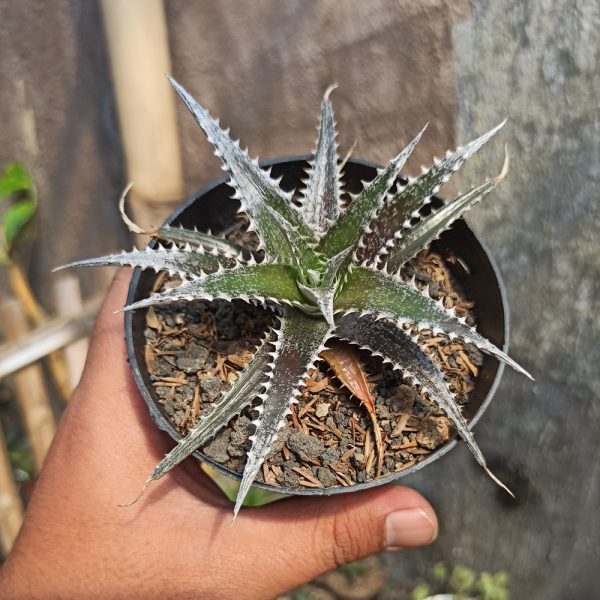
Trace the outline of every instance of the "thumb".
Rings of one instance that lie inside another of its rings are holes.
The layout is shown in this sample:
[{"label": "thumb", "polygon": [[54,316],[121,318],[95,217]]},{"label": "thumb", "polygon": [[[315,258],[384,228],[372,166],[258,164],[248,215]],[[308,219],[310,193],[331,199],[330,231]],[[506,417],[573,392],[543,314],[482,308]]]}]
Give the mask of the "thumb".
[{"label": "thumb", "polygon": [[[266,509],[246,509],[239,514],[243,517],[240,529],[250,526],[257,545],[263,545],[271,551],[263,553],[264,558],[270,556],[270,573],[277,572],[290,580],[279,582],[283,589],[289,589],[310,580],[328,570],[377,552],[417,547],[429,544],[437,538],[438,524],[434,510],[421,494],[409,488],[398,486],[387,486],[381,488],[326,498],[296,498],[275,503]],[[289,569],[289,564],[295,564],[295,569]],[[277,551],[273,552],[275,539]]]}]

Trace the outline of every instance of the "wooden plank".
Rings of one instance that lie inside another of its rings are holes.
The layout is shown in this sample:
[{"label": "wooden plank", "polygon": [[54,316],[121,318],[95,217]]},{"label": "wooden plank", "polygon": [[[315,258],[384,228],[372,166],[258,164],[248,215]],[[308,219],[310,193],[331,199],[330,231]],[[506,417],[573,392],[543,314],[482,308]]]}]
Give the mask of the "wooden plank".
[{"label": "wooden plank", "polygon": [[[29,441],[32,448],[34,461],[37,471],[40,471],[47,452],[55,433],[55,423],[44,379],[43,370],[40,364],[33,364],[14,374],[14,382],[19,406]],[[19,302],[11,299],[0,304],[0,318],[6,339],[10,341],[17,340],[27,334],[29,328],[23,308]]]}]

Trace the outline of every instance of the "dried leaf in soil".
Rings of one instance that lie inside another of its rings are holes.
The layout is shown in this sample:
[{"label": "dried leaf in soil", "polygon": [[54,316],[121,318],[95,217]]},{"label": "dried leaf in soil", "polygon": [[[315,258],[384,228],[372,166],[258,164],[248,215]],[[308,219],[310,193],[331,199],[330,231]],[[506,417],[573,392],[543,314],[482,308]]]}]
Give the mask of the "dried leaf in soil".
[{"label": "dried leaf in soil", "polygon": [[320,356],[326,361],[336,376],[349,391],[360,400],[361,404],[366,408],[371,419],[378,450],[378,463],[377,476],[381,475],[384,453],[382,436],[375,409],[375,402],[357,351],[348,343],[333,341],[328,344],[328,348],[321,352]]}]

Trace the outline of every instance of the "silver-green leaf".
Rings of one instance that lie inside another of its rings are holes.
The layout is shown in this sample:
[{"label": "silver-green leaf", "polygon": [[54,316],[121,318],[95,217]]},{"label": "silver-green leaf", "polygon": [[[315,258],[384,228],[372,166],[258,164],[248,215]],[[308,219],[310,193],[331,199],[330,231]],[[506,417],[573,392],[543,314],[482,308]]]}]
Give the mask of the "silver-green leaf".
[{"label": "silver-green leaf", "polygon": [[422,219],[409,229],[401,229],[386,243],[386,250],[389,254],[385,263],[388,271],[395,272],[405,263],[425,248],[467,211],[488,194],[503,180],[508,169],[508,156],[507,154],[502,172],[495,178],[488,180],[481,185],[476,187],[435,211],[427,217]]},{"label": "silver-green leaf", "polygon": [[270,369],[272,348],[277,339],[276,331],[271,331],[263,342],[250,361],[239,374],[229,389],[220,398],[215,401],[210,409],[202,415],[197,423],[157,465],[146,480],[142,493],[151,482],[158,480],[211,439],[234,417],[240,414],[262,391],[271,374]]},{"label": "silver-green leaf", "polygon": [[375,261],[385,247],[387,241],[393,238],[397,231],[410,228],[413,219],[419,217],[421,208],[431,202],[431,196],[437,193],[443,184],[447,182],[455,172],[504,126],[506,119],[487,133],[452,152],[448,152],[446,158],[435,163],[429,170],[425,170],[420,176],[401,188],[377,215],[376,219],[371,223],[362,240],[362,247],[358,253],[358,261]]},{"label": "silver-green leaf", "polygon": [[375,179],[367,184],[362,191],[352,201],[349,206],[321,240],[317,248],[324,256],[331,257],[337,255],[346,248],[350,247],[356,250],[366,228],[373,218],[385,203],[386,197],[390,189],[393,185],[406,161],[409,157],[425,130],[424,127],[403,151],[393,159],[386,168],[379,172]]},{"label": "silver-green leaf", "polygon": [[249,216],[252,230],[256,231],[266,251],[271,255],[281,255],[283,242],[280,227],[273,219],[266,207],[270,207],[281,215],[298,230],[299,234],[312,241],[314,237],[291,202],[291,194],[283,191],[275,180],[259,167],[257,162],[249,158],[248,154],[240,148],[239,143],[232,140],[229,136],[209,114],[184,88],[169,76],[169,81],[183,100],[215,149],[215,153],[222,161],[231,178],[231,185],[236,189],[236,197],[240,200],[241,210]]},{"label": "silver-green leaf", "polygon": [[349,315],[340,319],[335,334],[340,338],[356,344],[376,355],[381,357],[394,368],[402,371],[403,375],[422,387],[430,396],[442,408],[477,461],[491,478],[511,495],[512,493],[488,468],[483,455],[445,382],[441,373],[432,361],[403,329],[389,322],[368,317],[361,318],[355,315]]},{"label": "silver-green leaf", "polygon": [[[444,308],[443,303],[432,300],[426,290],[421,291],[412,283],[404,282],[398,277],[384,272],[357,266],[349,276],[343,289],[334,302],[334,310],[342,312],[356,312],[369,313],[397,321],[413,324],[420,328],[429,328],[474,344],[480,349],[504,362],[517,371],[532,379],[530,374],[512,359],[450,311]],[[364,290],[371,290],[366,295]]]},{"label": "silver-green leaf", "polygon": [[285,423],[285,417],[290,411],[290,404],[297,402],[301,387],[309,369],[313,367],[316,360],[330,334],[330,326],[323,320],[310,317],[296,309],[287,308],[282,319],[275,350],[272,354],[271,372],[273,375],[262,396],[263,402],[257,409],[259,416],[254,422],[256,429],[255,433],[251,436],[252,446],[247,455],[247,460],[234,511],[234,519],[262,464],[270,450],[279,430]]},{"label": "silver-green leaf", "polygon": [[166,248],[158,243],[155,249],[147,248],[143,250],[134,249],[129,252],[123,252],[116,254],[73,262],[56,268],[54,271],[75,267],[86,266],[109,266],[114,265],[136,267],[144,269],[152,269],[156,272],[161,271],[168,272],[171,276],[176,274],[182,277],[198,277],[204,274],[215,272],[221,268],[232,268],[240,264],[236,259],[215,253],[208,253],[201,249],[193,249],[189,245],[183,249],[175,248]]},{"label": "silver-green leaf", "polygon": [[254,264],[211,273],[191,281],[182,283],[179,287],[160,293],[126,306],[124,310],[133,310],[153,305],[175,302],[181,300],[195,300],[199,299],[210,300],[220,299],[227,300],[241,299],[245,301],[256,300],[261,302],[268,301],[302,305],[306,302],[298,289],[295,269],[287,265],[271,264]]},{"label": "silver-green leaf", "polygon": [[314,157],[310,164],[308,182],[301,201],[301,213],[307,225],[312,228],[318,238],[322,237],[332,223],[336,222],[340,214],[341,198],[341,174],[338,160],[335,125],[332,106],[328,97],[335,86],[331,86],[326,92],[323,100],[318,139]]}]

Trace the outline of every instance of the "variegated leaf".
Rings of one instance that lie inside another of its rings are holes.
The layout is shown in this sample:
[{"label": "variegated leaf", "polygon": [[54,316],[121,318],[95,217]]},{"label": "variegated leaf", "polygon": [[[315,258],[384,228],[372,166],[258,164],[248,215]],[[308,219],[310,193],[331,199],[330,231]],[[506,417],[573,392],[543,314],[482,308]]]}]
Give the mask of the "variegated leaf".
[{"label": "variegated leaf", "polygon": [[400,229],[387,244],[388,256],[386,262],[386,269],[390,272],[395,272],[405,263],[425,248],[467,211],[488,194],[504,179],[508,168],[508,156],[499,177],[488,180],[483,184],[458,197],[453,201],[424,218],[408,230]]},{"label": "variegated leaf", "polygon": [[[501,360],[517,371],[531,378],[530,374],[488,340],[479,334],[453,313],[445,309],[441,301],[437,302],[430,298],[427,292],[419,290],[415,285],[403,281],[398,277],[386,273],[357,266],[349,276],[343,289],[334,302],[334,309],[341,312],[346,311],[367,313],[415,325],[419,328],[429,328],[474,344],[479,348]],[[365,294],[366,289],[369,293]]]},{"label": "variegated leaf", "polygon": [[396,369],[402,371],[403,375],[421,386],[446,414],[478,462],[492,479],[512,495],[509,489],[498,479],[490,471],[469,427],[446,384],[441,373],[431,360],[405,331],[392,323],[370,317],[359,317],[354,314],[340,318],[335,334],[342,339],[354,343],[376,355],[381,357]]},{"label": "variegated leaf", "polygon": [[431,196],[438,192],[442,185],[448,181],[452,175],[456,171],[502,128],[506,121],[503,122],[479,138],[459,148],[453,153],[449,152],[445,159],[437,162],[428,170],[399,190],[391,200],[385,204],[370,224],[362,240],[362,247],[357,254],[358,261],[375,261],[380,254],[387,241],[391,239],[397,230],[410,228],[412,219],[418,217],[420,209],[431,202]]},{"label": "variegated leaf", "polygon": [[274,221],[279,225],[285,245],[285,250],[280,252],[280,256],[289,256],[290,264],[298,268],[301,277],[307,271],[319,268],[323,266],[324,262],[315,252],[307,240],[298,233],[297,229],[288,223],[278,212],[267,206],[267,210],[271,215]]},{"label": "variegated leaf", "polygon": [[330,327],[324,320],[311,318],[295,308],[286,308],[281,321],[281,326],[276,346],[276,351],[272,353],[271,371],[273,375],[266,387],[265,393],[261,395],[263,402],[257,409],[260,414],[255,422],[256,432],[251,436],[252,446],[247,455],[247,460],[234,511],[234,519],[262,464],[276,439],[279,429],[285,425],[285,416],[290,413],[290,404],[296,402],[308,370],[313,367],[330,333]]},{"label": "variegated leaf", "polygon": [[168,225],[163,225],[150,232],[150,235],[163,241],[185,246],[187,244],[210,251],[216,251],[224,256],[236,258],[241,260],[243,249],[239,246],[223,238],[209,234],[201,232],[196,229],[186,229],[181,226],[175,227]]},{"label": "variegated leaf", "polygon": [[183,300],[191,301],[200,299],[209,300],[220,299],[229,300],[233,299],[267,301],[301,305],[306,303],[297,286],[295,269],[286,265],[272,264],[254,264],[246,266],[241,266],[228,270],[222,270],[182,284],[178,287],[165,291],[127,306],[124,310],[132,310],[148,306]]},{"label": "variegated leaf", "polygon": [[339,275],[339,271],[347,256],[348,256],[352,248],[348,248],[329,260],[325,267],[325,271],[319,284],[310,286],[301,283],[297,283],[303,295],[318,307],[322,315],[332,327],[334,325],[334,320],[333,303],[337,288],[336,283]]},{"label": "variegated leaf", "polygon": [[239,143],[232,141],[227,132],[220,128],[217,121],[210,116],[207,110],[198,104],[186,90],[173,79],[169,78],[173,86],[185,103],[215,149],[215,153],[223,162],[224,166],[231,176],[231,183],[241,204],[241,210],[247,214],[250,220],[252,230],[256,231],[267,254],[272,257],[277,256],[291,260],[292,257],[285,257],[282,252],[286,245],[280,227],[273,219],[272,215],[266,208],[272,208],[297,229],[300,235],[311,241],[315,240],[313,235],[291,202],[291,193],[285,192],[279,187],[278,183],[259,167],[257,162],[249,158],[248,154],[240,148]]},{"label": "variegated leaf", "polygon": [[213,235],[200,232],[196,229],[185,229],[180,225],[176,227],[166,224],[159,227],[146,230],[142,228],[137,224],[126,214],[125,207],[126,196],[133,187],[133,183],[131,181],[123,190],[119,199],[118,206],[122,219],[125,224],[131,232],[137,234],[148,235],[163,242],[174,243],[180,246],[187,246],[188,244],[198,249],[210,252],[217,252],[231,258],[242,260],[242,248],[239,247],[225,239],[213,236]]},{"label": "variegated leaf", "polygon": [[424,132],[425,127],[410,143],[405,149],[392,160],[386,168],[379,172],[375,179],[369,183],[365,187],[352,201],[348,207],[336,222],[321,239],[317,248],[322,254],[328,257],[334,256],[349,246],[357,251],[359,242],[367,226],[384,203],[387,195],[408,158]]},{"label": "variegated leaf", "polygon": [[340,169],[338,161],[335,125],[332,106],[328,96],[335,87],[331,86],[326,92],[323,100],[319,132],[314,158],[310,164],[308,182],[301,201],[301,213],[307,225],[312,228],[318,238],[324,234],[332,223],[339,219],[341,200]]},{"label": "variegated leaf", "polygon": [[239,374],[229,389],[220,398],[215,401],[210,409],[202,415],[198,422],[158,464],[147,479],[141,493],[133,502],[137,500],[150,483],[159,479],[211,439],[236,416],[240,414],[244,408],[250,404],[264,388],[265,383],[269,380],[272,348],[277,339],[276,331],[271,331],[250,361]]},{"label": "variegated leaf", "polygon": [[124,251],[118,254],[72,262],[54,269],[56,271],[68,268],[83,266],[104,266],[115,265],[137,267],[144,269],[152,269],[156,272],[165,271],[172,275],[176,274],[182,277],[196,277],[208,273],[212,273],[222,268],[232,268],[239,264],[236,259],[218,254],[208,253],[201,249],[193,249],[189,246],[183,249],[175,248],[166,248],[158,244],[156,249],[147,248],[142,251],[135,249],[129,252]]}]

